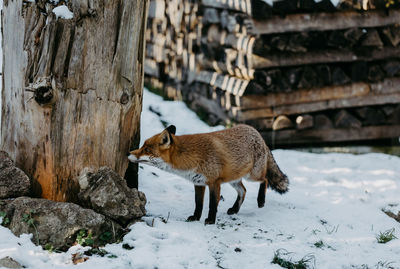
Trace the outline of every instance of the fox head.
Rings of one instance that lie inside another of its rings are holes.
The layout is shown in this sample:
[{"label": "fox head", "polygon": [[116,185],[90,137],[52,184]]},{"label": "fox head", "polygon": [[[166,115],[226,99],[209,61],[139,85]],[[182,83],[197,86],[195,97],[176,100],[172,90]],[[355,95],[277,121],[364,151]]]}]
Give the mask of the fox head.
[{"label": "fox head", "polygon": [[154,166],[158,167],[164,163],[168,163],[170,160],[170,150],[174,143],[174,136],[177,128],[173,125],[171,125],[163,131],[146,140],[141,148],[132,151],[128,153],[128,158],[131,162],[136,163],[143,163]]}]

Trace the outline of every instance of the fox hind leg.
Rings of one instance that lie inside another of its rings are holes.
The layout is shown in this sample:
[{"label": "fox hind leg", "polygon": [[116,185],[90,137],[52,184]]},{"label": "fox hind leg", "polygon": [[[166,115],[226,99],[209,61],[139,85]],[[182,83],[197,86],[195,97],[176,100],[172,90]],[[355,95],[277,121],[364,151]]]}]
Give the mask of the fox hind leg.
[{"label": "fox hind leg", "polygon": [[194,186],[195,190],[195,210],[193,215],[188,217],[187,221],[196,221],[200,220],[202,213],[203,207],[203,203],[205,190],[205,186],[196,186],[196,185]]},{"label": "fox hind leg", "polygon": [[261,182],[259,188],[257,200],[258,204],[259,209],[260,208],[264,207],[265,203],[265,197],[268,184],[266,179],[266,181]]},{"label": "fox hind leg", "polygon": [[231,208],[228,209],[227,214],[230,215],[238,213],[243,202],[246,194],[246,189],[243,184],[241,180],[240,181],[236,181],[229,184],[237,191],[238,195],[236,200],[234,204]]}]

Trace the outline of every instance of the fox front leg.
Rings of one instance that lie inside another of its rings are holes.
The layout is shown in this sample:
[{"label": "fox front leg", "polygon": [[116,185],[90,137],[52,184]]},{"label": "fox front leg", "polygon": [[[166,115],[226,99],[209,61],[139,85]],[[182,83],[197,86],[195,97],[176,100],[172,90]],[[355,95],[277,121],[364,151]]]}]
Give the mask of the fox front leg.
[{"label": "fox front leg", "polygon": [[187,221],[191,222],[192,221],[196,221],[200,220],[202,213],[203,207],[203,203],[205,190],[205,186],[196,186],[196,185],[194,186],[195,190],[195,210],[193,215],[188,217]]},{"label": "fox front leg", "polygon": [[209,211],[208,216],[205,221],[205,224],[215,224],[216,218],[217,209],[220,198],[220,184],[216,183],[214,184],[210,184],[209,187]]}]

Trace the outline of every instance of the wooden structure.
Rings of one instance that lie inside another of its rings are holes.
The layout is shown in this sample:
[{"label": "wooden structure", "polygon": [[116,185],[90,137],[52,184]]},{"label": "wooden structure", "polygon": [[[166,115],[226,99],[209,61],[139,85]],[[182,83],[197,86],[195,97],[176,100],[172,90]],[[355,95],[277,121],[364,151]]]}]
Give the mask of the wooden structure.
[{"label": "wooden structure", "polygon": [[[91,2],[77,0],[63,1],[34,1],[14,0],[4,2],[2,22],[4,66],[2,99],[1,146],[34,181],[34,195],[58,201],[72,201],[77,193],[77,178],[83,169],[87,167],[95,169],[104,166],[109,166],[123,177],[129,164],[126,155],[130,147],[137,147],[139,130],[143,83],[144,37],[148,1],[139,0],[125,1],[103,0]],[[53,11],[55,7],[53,2],[60,2],[56,5],[66,4],[73,14],[72,18],[57,17]]]},{"label": "wooden structure", "polygon": [[154,86],[162,88],[168,97],[185,100],[193,109],[207,112],[209,123],[216,124],[231,121],[253,125],[263,134],[268,144],[278,146],[391,139],[400,137],[400,2],[396,1],[388,6],[386,0],[340,1],[336,7],[328,0],[286,0],[274,1],[272,6],[261,0],[188,0],[184,1],[168,0],[151,0],[150,5],[146,41],[145,80]]}]

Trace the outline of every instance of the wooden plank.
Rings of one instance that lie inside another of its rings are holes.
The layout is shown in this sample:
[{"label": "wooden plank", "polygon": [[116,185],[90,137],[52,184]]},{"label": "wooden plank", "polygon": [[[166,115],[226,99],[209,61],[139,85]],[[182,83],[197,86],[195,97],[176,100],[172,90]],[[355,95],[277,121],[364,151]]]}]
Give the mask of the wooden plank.
[{"label": "wooden plank", "polygon": [[371,92],[373,92],[375,94],[386,94],[391,93],[400,92],[400,78],[396,77],[397,78],[388,78],[384,79],[384,81],[379,83],[375,83],[371,84]]},{"label": "wooden plank", "polygon": [[288,115],[306,113],[320,111],[330,109],[334,109],[352,107],[359,107],[363,106],[374,105],[393,104],[400,103],[400,96],[399,92],[394,94],[372,96],[358,97],[346,99],[324,101],[320,102],[306,103],[274,107],[273,111],[275,115],[285,114]]},{"label": "wooden plank", "polygon": [[279,115],[290,115],[307,113],[331,109],[335,109],[351,107],[358,107],[372,105],[395,104],[400,103],[400,93],[396,93],[392,94],[371,96],[372,95],[345,99],[329,100],[318,102],[314,102],[286,105],[245,110],[238,107],[231,108],[232,114],[237,120],[241,122],[254,119],[268,117],[275,117]]},{"label": "wooden plank", "polygon": [[261,134],[268,144],[272,144],[276,146],[284,146],[306,144],[311,144],[333,142],[342,142],[359,141],[396,138],[400,136],[400,125],[383,125],[381,126],[370,126],[358,128],[328,129],[324,129],[316,130],[318,129],[295,130],[269,131],[261,132]]},{"label": "wooden plank", "polygon": [[[332,105],[338,104],[335,100],[342,99],[356,98],[352,100],[342,101],[344,106],[348,102],[349,106],[368,103],[368,98],[372,98],[371,103],[376,101],[382,103],[377,95],[391,94],[400,93],[400,78],[387,78],[381,82],[368,84],[366,83],[354,83],[350,85],[340,86],[332,86],[315,89],[298,90],[290,93],[274,93],[263,95],[249,95],[238,98],[235,105],[243,109],[250,109],[268,107],[272,106],[277,107],[283,105],[288,105],[306,103],[314,103],[317,110],[321,110],[322,107],[328,107],[325,109],[330,109]],[[357,99],[356,97],[367,96],[367,95],[371,96],[364,99]],[[307,107],[303,112],[309,111]],[[325,101],[318,104],[317,101]],[[395,98],[396,101],[399,98]]]},{"label": "wooden plank", "polygon": [[229,115],[233,117],[236,121],[243,122],[251,120],[264,118],[267,117],[274,117],[275,113],[274,113],[272,108],[267,108],[248,110],[241,110],[240,108],[236,107],[232,107],[229,112]]},{"label": "wooden plank", "polygon": [[341,86],[331,86],[319,88],[299,90],[289,93],[275,93],[259,96],[261,95],[251,95],[240,97],[240,102],[236,105],[242,108],[241,109],[266,107],[283,105],[321,101],[349,98],[359,96],[365,96],[369,94],[370,90],[370,85],[367,83],[353,83],[353,84]]},{"label": "wooden plank", "polygon": [[355,11],[348,11],[327,13],[290,14],[284,17],[280,16],[275,16],[265,20],[257,20],[249,19],[244,22],[247,26],[248,33],[255,35],[290,32],[313,31],[322,31],[344,29],[358,27],[362,28],[373,27],[377,27],[394,24],[398,24],[400,19],[400,10],[393,9],[386,11],[374,10],[366,11],[362,13]]},{"label": "wooden plank", "polygon": [[382,49],[377,48],[368,50],[368,54],[360,55],[348,49],[343,49],[339,50],[331,49],[320,51],[312,51],[304,53],[292,53],[288,52],[282,53],[276,53],[269,55],[261,56],[253,54],[250,68],[256,69],[276,67],[305,65],[309,64],[328,63],[343,62],[366,61],[371,61],[385,59],[400,55],[400,47],[385,47]]}]

